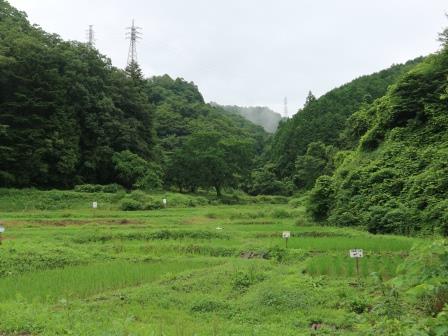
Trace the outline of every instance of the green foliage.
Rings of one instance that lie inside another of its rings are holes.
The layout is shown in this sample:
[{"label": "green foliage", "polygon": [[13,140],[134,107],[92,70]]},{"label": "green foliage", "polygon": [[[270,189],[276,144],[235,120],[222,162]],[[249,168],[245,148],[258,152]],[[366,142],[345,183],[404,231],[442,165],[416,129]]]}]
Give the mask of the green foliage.
[{"label": "green foliage", "polygon": [[308,145],[314,142],[319,142],[341,148],[350,148],[353,144],[351,138],[365,131],[366,123],[360,120],[350,119],[351,124],[359,124],[355,130],[351,131],[344,138],[340,136],[344,129],[347,121],[356,111],[384,95],[389,85],[393,84],[397,79],[422,59],[417,59],[402,65],[395,65],[388,69],[371,75],[358,78],[349,83],[330,91],[317,99],[310,92],[305,105],[293,118],[281,122],[277,131],[274,136],[268,158],[277,165],[277,174],[281,177],[293,177],[295,169],[294,165],[298,156],[306,155]]},{"label": "green foliage", "polygon": [[133,80],[124,72],[113,67],[108,59],[89,46],[76,42],[66,42],[56,35],[44,33],[39,27],[30,25],[24,14],[11,7],[3,1],[0,10],[0,49],[2,56],[0,63],[0,124],[5,126],[0,136],[1,147],[0,182],[3,186],[71,187],[76,183],[98,183],[105,184],[114,182],[115,177],[111,168],[111,157],[113,153],[128,149],[146,159],[150,158],[154,144],[152,116],[153,112],[143,89],[143,83]]},{"label": "green foliage", "polygon": [[410,256],[398,269],[399,276],[393,280],[393,284],[402,290],[406,292],[412,303],[427,314],[435,316],[443,310],[444,306],[448,304],[448,242],[440,240],[429,244],[414,247]]},{"label": "green foliage", "polygon": [[168,179],[177,185],[181,191],[185,188],[195,192],[198,187],[215,188],[217,196],[221,196],[222,187],[230,187],[237,186],[242,177],[247,175],[252,164],[250,160],[252,148],[250,142],[234,138],[224,139],[220,133],[203,131],[192,134],[187,141],[184,147],[175,152],[167,170]]},{"label": "green foliage", "polygon": [[127,150],[119,153],[114,153],[112,160],[120,182],[124,186],[130,189],[134,187],[138,189],[152,190],[161,188],[162,183],[161,170],[158,166],[145,160],[137,155]]},{"label": "green foliage", "polygon": [[268,164],[260,168],[252,170],[249,180],[246,185],[243,186],[243,189],[252,195],[291,195],[294,189],[294,187],[291,182],[285,180],[283,181],[278,180],[275,174],[275,166],[271,164]]},{"label": "green foliage", "polygon": [[121,201],[120,205],[120,209],[124,211],[133,211],[142,210],[144,209],[144,205],[140,202],[136,200],[129,198],[125,198]]},{"label": "green foliage", "polygon": [[324,175],[329,175],[334,171],[333,157],[335,150],[332,146],[326,146],[321,142],[314,142],[309,144],[305,155],[296,157],[294,181],[297,187],[307,189],[312,187],[319,176]]},{"label": "green foliage", "polygon": [[334,195],[335,191],[333,185],[333,179],[328,176],[322,176],[318,178],[314,187],[310,192],[308,210],[313,219],[317,221],[321,221],[327,219],[330,213],[334,200]]},{"label": "green foliage", "polygon": [[116,193],[123,190],[123,189],[120,185],[116,184],[103,185],[91,184],[84,184],[82,185],[77,185],[74,187],[74,191],[78,192],[93,193],[101,192],[110,193]]},{"label": "green foliage", "polygon": [[[362,125],[349,136],[350,132],[345,133],[349,143],[359,142],[358,149],[345,156],[337,166],[332,185],[334,192],[332,200],[328,198],[330,223],[338,225],[365,225],[371,233],[387,233],[414,234],[420,232],[428,234],[438,233],[446,236],[446,199],[448,195],[448,173],[446,167],[448,152],[446,101],[443,94],[447,91],[448,51],[444,49],[437,54],[431,56],[404,75],[400,79],[388,92],[386,96],[378,100],[368,108],[364,108],[352,115],[347,126]],[[309,206],[313,207],[319,206],[313,200]]]}]

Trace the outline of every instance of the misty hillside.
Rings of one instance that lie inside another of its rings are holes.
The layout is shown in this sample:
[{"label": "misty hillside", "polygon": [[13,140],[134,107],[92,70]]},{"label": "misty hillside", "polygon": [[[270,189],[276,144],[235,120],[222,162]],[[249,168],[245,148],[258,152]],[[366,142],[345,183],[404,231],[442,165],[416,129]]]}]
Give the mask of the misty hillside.
[{"label": "misty hillside", "polygon": [[238,114],[257,125],[262,126],[266,131],[270,133],[274,133],[277,129],[279,124],[282,119],[281,115],[267,107],[242,107],[233,105],[221,106],[226,110],[233,113]]}]

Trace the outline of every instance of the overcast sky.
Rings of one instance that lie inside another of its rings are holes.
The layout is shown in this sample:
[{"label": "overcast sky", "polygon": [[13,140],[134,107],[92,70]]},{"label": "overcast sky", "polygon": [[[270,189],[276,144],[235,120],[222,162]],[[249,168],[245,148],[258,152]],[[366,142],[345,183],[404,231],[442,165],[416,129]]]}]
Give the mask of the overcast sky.
[{"label": "overcast sky", "polygon": [[94,24],[97,48],[112,59],[115,66],[124,68],[127,58],[129,42],[125,40],[125,29],[134,18],[137,25],[142,27],[143,37],[138,46],[138,60],[147,76],[167,74],[195,82],[207,101],[245,106],[266,105],[279,112],[283,112],[283,98],[288,97],[290,114],[301,107],[309,90],[318,96],[359,76],[375,72],[394,64],[436,51],[439,47],[436,36],[448,23],[444,13],[448,11],[448,1],[442,0],[188,0],[10,0],[11,4],[26,12],[31,22],[39,25],[48,32],[57,33],[66,39],[85,41],[88,24]]}]

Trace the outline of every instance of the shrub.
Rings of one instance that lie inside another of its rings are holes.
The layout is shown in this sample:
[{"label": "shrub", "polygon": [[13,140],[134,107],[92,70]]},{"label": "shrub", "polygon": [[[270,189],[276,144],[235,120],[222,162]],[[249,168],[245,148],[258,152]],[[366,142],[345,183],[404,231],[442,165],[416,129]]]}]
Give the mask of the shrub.
[{"label": "shrub", "polygon": [[318,178],[314,187],[310,193],[308,205],[307,209],[311,215],[314,220],[318,221],[322,221],[328,218],[329,214],[334,202],[334,198],[335,190],[333,184],[333,179],[329,176],[322,176]]},{"label": "shrub", "polygon": [[415,213],[410,209],[400,204],[389,203],[383,206],[375,206],[370,208],[370,219],[367,226],[368,231],[375,234],[380,233],[392,233],[409,234],[419,228],[415,218]]},{"label": "shrub", "polygon": [[448,200],[444,200],[439,202],[434,205],[427,208],[424,213],[423,216],[425,220],[432,229],[436,229],[440,234],[444,236],[448,236]]},{"label": "shrub", "polygon": [[377,149],[380,144],[384,139],[384,135],[379,126],[375,126],[377,127],[372,128],[361,138],[360,143],[360,148],[365,151],[372,151],[376,149]]},{"label": "shrub", "polygon": [[121,201],[120,205],[120,209],[124,211],[133,211],[142,210],[144,209],[144,205],[140,202],[134,199],[130,198],[125,198]]},{"label": "shrub", "polygon": [[85,184],[81,185],[76,185],[74,189],[74,191],[79,192],[90,193],[103,192],[103,187],[102,185],[90,184]]},{"label": "shrub", "polygon": [[365,299],[361,298],[355,298],[357,299],[353,299],[349,304],[349,310],[358,314],[361,314],[368,311],[371,308],[369,304]]},{"label": "shrub", "polygon": [[242,292],[246,291],[251,285],[252,281],[249,275],[249,274],[242,272],[237,272],[233,280],[232,285],[233,289]]},{"label": "shrub", "polygon": [[161,200],[156,200],[151,197],[146,197],[143,202],[144,202],[144,209],[147,210],[155,210],[160,209],[164,206],[163,205]]},{"label": "shrub", "polygon": [[214,299],[209,299],[205,298],[195,302],[192,304],[191,309],[192,312],[201,313],[205,313],[214,312],[226,309],[228,308],[228,305],[222,302],[218,301]]},{"label": "shrub", "polygon": [[271,213],[271,217],[276,218],[280,218],[278,219],[285,218],[291,218],[293,216],[292,213],[288,212],[287,210],[281,209],[274,209]]},{"label": "shrub", "polygon": [[288,205],[293,208],[297,208],[302,206],[306,204],[306,197],[302,197],[304,196],[297,198],[292,198],[288,201]]},{"label": "shrub", "polygon": [[448,243],[444,240],[440,240],[432,243],[419,245],[413,248],[410,255],[398,269],[399,276],[392,280],[392,283],[407,294],[416,307],[422,309],[429,315],[436,316],[448,303]]},{"label": "shrub", "polygon": [[288,255],[288,250],[285,249],[277,246],[275,246],[268,249],[268,250],[264,256],[265,259],[273,259],[278,262],[280,263],[286,260],[286,259]]},{"label": "shrub", "polygon": [[123,190],[123,187],[118,184],[114,183],[114,184],[103,185],[95,184],[90,184],[76,185],[73,190],[77,192],[92,193],[102,192],[107,193],[115,193],[119,191]]},{"label": "shrub", "polygon": [[103,186],[103,190],[102,191],[106,193],[116,193],[123,190],[123,187],[116,183],[112,183],[114,184],[110,184]]}]

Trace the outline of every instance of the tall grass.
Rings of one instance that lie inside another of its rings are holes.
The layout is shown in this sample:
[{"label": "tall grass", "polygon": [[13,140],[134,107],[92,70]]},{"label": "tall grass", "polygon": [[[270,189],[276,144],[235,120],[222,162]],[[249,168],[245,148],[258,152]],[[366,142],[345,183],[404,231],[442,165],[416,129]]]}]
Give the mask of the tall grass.
[{"label": "tall grass", "polygon": [[[311,258],[306,265],[306,272],[312,275],[325,275],[333,277],[352,277],[356,276],[356,263],[354,259],[347,256],[332,256],[324,255]],[[365,277],[374,272],[378,273],[384,278],[390,278],[394,276],[398,265],[402,261],[401,257],[388,255],[389,256],[368,256],[359,260],[360,276]]]},{"label": "tall grass", "polygon": [[300,237],[300,233],[299,236],[291,239],[287,245],[291,248],[297,248],[314,251],[348,251],[349,249],[360,248],[369,251],[381,252],[384,251],[403,251],[410,250],[414,242],[413,240],[399,237],[388,237],[380,236],[376,237],[370,236],[346,237]]},{"label": "tall grass", "polygon": [[211,263],[203,261],[174,261],[147,263],[128,263],[120,261],[102,264],[94,264],[83,266],[66,267],[66,268],[29,273],[23,275],[0,279],[0,296],[3,301],[8,300],[12,300],[19,296],[27,300],[39,299],[42,300],[54,300],[68,297],[77,298],[83,298],[106,291],[132,286],[137,286],[146,283],[154,281],[169,273],[178,273],[190,269],[205,267]]}]

